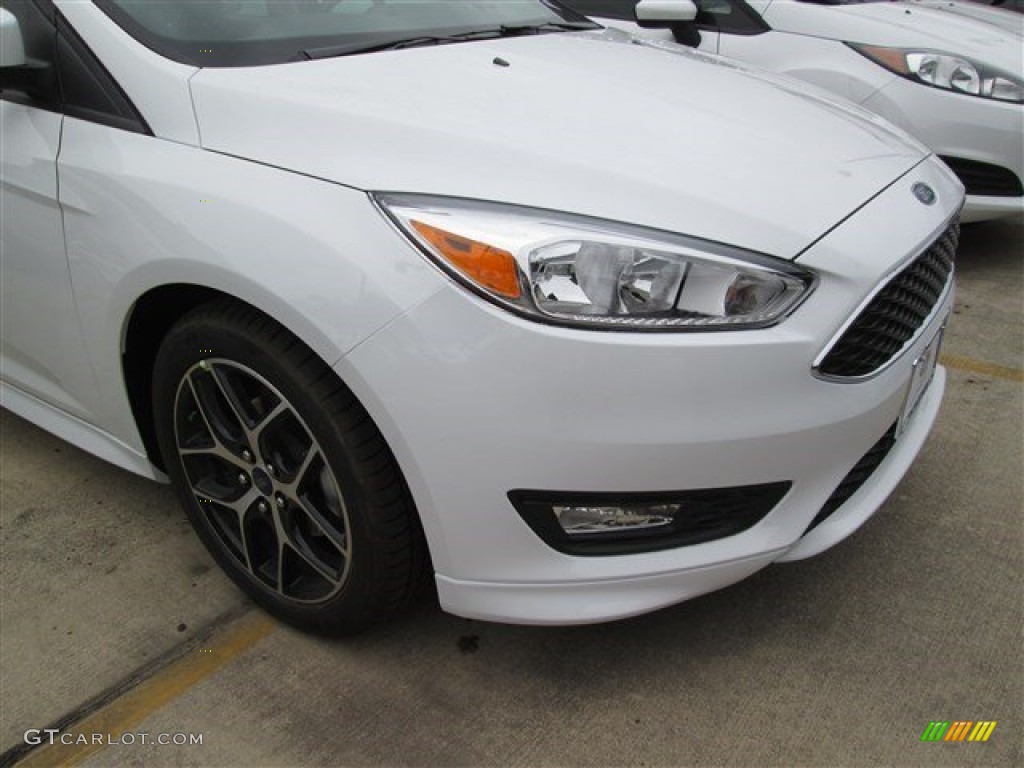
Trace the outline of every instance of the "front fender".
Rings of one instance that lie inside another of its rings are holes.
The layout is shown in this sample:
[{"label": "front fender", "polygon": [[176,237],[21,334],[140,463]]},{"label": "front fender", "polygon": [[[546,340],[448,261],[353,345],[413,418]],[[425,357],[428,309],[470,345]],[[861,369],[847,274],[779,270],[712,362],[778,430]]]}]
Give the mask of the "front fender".
[{"label": "front fender", "polygon": [[209,288],[244,301],[282,323],[329,364],[440,287],[445,279],[393,230],[364,192],[192,147],[70,119],[65,124],[59,170],[70,270],[87,350],[97,376],[100,402],[94,403],[97,419],[122,440],[139,445],[121,374],[122,341],[132,309],[139,297],[162,285],[185,284]]}]

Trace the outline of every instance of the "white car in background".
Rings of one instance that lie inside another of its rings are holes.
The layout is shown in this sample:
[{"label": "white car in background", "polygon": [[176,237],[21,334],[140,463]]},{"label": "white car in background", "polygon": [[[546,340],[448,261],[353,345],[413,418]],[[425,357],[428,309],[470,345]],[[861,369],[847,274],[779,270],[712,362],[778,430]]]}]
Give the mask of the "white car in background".
[{"label": "white car in background", "polygon": [[978,19],[1004,28],[1016,34],[1024,34],[1024,17],[1020,12],[1024,6],[1020,5],[1014,6],[1007,4],[1000,5],[979,3],[974,0],[902,0],[915,5],[942,9],[948,13]]},{"label": "white car in background", "polygon": [[946,379],[936,359],[952,301],[962,184],[925,147],[866,111],[677,46],[660,51],[547,2],[137,2],[125,0],[1,0],[0,10],[0,216],[3,406],[130,472],[172,482],[192,523],[217,562],[252,598],[285,621],[322,632],[350,632],[407,604],[423,574],[433,573],[442,608],[463,616],[512,622],[583,623],[634,615],[725,586],[777,561],[810,557],[846,538],[872,515],[910,467],[936,419]]},{"label": "white car in background", "polygon": [[900,3],[866,0],[694,0],[611,0],[566,0],[566,5],[602,23],[649,39],[678,42],[809,81],[872,111],[912,134],[939,155],[965,184],[968,196],[963,221],[970,223],[1024,212],[1024,16],[974,3],[940,2]]},{"label": "white car in background", "polygon": [[981,4],[1002,9],[1024,13],[1024,0],[969,0],[975,4]]}]

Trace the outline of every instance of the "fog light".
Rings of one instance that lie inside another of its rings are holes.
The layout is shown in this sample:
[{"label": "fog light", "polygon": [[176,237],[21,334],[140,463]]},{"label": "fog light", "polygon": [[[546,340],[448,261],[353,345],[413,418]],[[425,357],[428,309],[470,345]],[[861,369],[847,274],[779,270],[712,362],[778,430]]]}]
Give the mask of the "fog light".
[{"label": "fog light", "polygon": [[640,493],[570,492],[516,489],[508,493],[508,498],[523,520],[541,540],[557,551],[572,555],[591,556],[621,555],[655,551],[707,542],[738,534],[754,526],[769,513],[791,488],[791,482],[783,482],[719,488]]},{"label": "fog light", "polygon": [[629,531],[648,530],[671,525],[675,516],[682,508],[682,504],[658,504],[648,505],[635,504],[616,506],[553,506],[552,511],[564,531],[571,536],[584,536],[608,532],[625,533]]}]

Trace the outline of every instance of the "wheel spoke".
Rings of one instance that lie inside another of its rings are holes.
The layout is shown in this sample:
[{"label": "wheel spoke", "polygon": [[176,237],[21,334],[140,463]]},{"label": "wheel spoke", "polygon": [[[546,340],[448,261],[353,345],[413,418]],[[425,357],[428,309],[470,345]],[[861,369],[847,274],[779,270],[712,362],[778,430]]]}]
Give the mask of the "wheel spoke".
[{"label": "wheel spoke", "polygon": [[321,456],[320,452],[315,443],[311,443],[300,465],[294,474],[293,480],[289,483],[282,483],[287,489],[290,495],[297,499],[299,498],[299,487],[314,460]]},{"label": "wheel spoke", "polygon": [[[251,507],[260,498],[260,494],[255,489],[251,489],[238,499],[231,501],[227,501],[219,499],[213,499],[217,503],[234,511],[238,517],[239,524],[244,528],[246,514]],[[197,488],[197,497],[201,493]]]},{"label": "wheel spoke", "polygon": [[256,502],[243,510],[244,519],[242,527],[245,537],[245,542],[247,566],[251,574],[266,585],[283,594],[283,583],[280,576],[281,572],[280,558],[283,537],[276,516],[263,498],[256,494]]},{"label": "wheel spoke", "polygon": [[180,455],[184,457],[209,457],[227,462],[240,471],[248,471],[249,467],[243,462],[232,452],[218,442],[211,448],[179,448]]},{"label": "wheel spoke", "polygon": [[[313,442],[304,457],[291,482],[280,484],[285,488],[290,503],[296,506],[343,557],[347,559],[350,555],[348,548],[348,536],[344,524],[345,517],[343,508],[336,510],[335,515],[341,524],[340,528],[336,523],[332,523],[327,514],[302,489],[314,462],[319,458],[322,465],[321,471],[327,470],[327,474],[332,487],[329,489],[339,507],[343,507],[344,503],[318,447]],[[325,505],[329,505],[330,497],[325,497],[322,501]]]},{"label": "wheel spoke", "polygon": [[259,445],[259,441],[264,431],[277,417],[286,412],[291,411],[287,403],[282,401],[276,406],[257,423],[249,432],[250,438],[253,445]]},{"label": "wheel spoke", "polygon": [[[205,409],[190,375],[185,377],[185,379],[197,412],[202,420],[211,439],[216,447],[225,448],[218,433],[213,427],[208,417]],[[179,442],[179,451],[183,451],[187,449],[181,447]]]},{"label": "wheel spoke", "polygon": [[188,376],[189,386],[197,407],[213,440],[227,450],[240,453],[251,448],[247,444],[247,429],[236,408],[220,383],[217,374],[205,367],[202,371],[205,379],[213,380],[216,390],[227,405],[227,413],[218,401],[215,393],[210,391],[208,387],[197,385],[195,371]]},{"label": "wheel spoke", "polygon": [[215,383],[227,404],[233,416],[246,438],[251,438],[251,431],[238,398],[233,389],[225,379],[218,371],[218,367],[214,364],[210,369],[211,378]]},{"label": "wheel spoke", "polygon": [[337,586],[339,582],[339,578],[338,574],[333,572],[327,565],[323,563],[312,553],[299,546],[295,546],[289,543],[288,548],[302,560],[306,564],[315,570],[319,576],[327,581],[333,586]]},{"label": "wheel spoke", "polygon": [[246,514],[258,497],[258,494],[250,493],[232,501],[217,498],[212,494],[206,493],[204,489],[193,486],[193,490],[196,500],[213,529],[234,556],[241,561],[248,570],[252,571],[252,564],[246,526]]},{"label": "wheel spoke", "polygon": [[320,532],[343,557],[347,560],[350,556],[347,531],[339,530],[313,505],[300,498],[297,503],[301,509]]}]

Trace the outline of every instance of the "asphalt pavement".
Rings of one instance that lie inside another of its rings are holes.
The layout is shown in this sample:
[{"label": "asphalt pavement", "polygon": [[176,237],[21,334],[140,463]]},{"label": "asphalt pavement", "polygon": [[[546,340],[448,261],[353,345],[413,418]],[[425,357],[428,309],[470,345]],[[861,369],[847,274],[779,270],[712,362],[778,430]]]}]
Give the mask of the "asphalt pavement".
[{"label": "asphalt pavement", "polygon": [[[1024,763],[1024,567],[1024,218],[965,227],[959,259],[958,299],[942,352],[950,380],[939,422],[915,465],[885,506],[856,535],[815,559],[771,567],[739,585],[644,617],[605,625],[569,628],[512,627],[466,620],[443,614],[429,596],[404,618],[344,641],[309,637],[277,624],[249,605],[203,551],[168,489],[102,463],[4,411],[0,416],[0,763],[25,765],[156,766],[714,766],[1020,765]],[[987,741],[921,741],[925,729],[933,722],[995,722]]]}]

